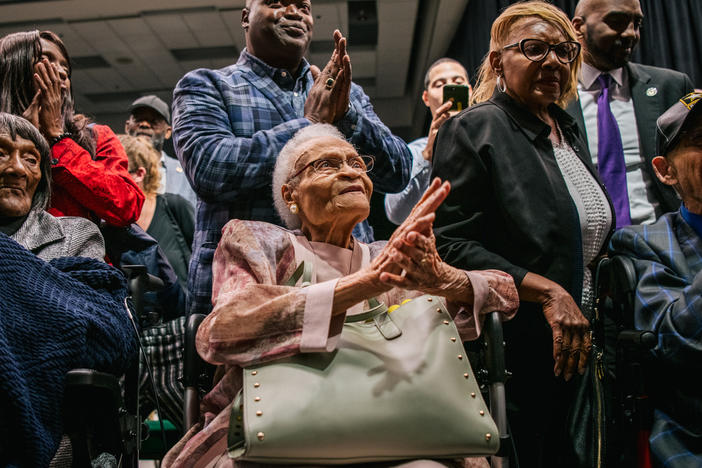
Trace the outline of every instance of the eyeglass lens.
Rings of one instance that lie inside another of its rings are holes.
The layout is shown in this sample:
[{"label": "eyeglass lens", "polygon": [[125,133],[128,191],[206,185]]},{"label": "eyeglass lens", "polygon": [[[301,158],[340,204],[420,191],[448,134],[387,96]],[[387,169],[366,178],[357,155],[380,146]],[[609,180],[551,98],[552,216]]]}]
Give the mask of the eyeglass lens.
[{"label": "eyeglass lens", "polygon": [[373,159],[366,156],[358,156],[360,157],[355,157],[345,160],[338,158],[324,158],[316,161],[311,165],[316,172],[332,172],[339,171],[345,162],[350,167],[355,170],[363,172],[367,172],[373,167]]},{"label": "eyeglass lens", "polygon": [[564,42],[554,45],[553,46],[543,41],[535,39],[527,39],[522,44],[522,51],[527,58],[533,61],[539,61],[544,59],[553,48],[559,60],[565,63],[572,62],[577,56],[578,48],[573,42]]}]

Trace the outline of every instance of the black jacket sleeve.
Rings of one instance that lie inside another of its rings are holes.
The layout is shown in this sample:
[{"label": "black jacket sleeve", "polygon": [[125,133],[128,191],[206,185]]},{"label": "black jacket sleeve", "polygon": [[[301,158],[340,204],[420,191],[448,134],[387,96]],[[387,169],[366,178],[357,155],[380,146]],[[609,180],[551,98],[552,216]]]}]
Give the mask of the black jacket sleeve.
[{"label": "black jacket sleeve", "polygon": [[489,227],[501,223],[497,218],[502,214],[497,200],[499,196],[493,186],[492,161],[495,156],[495,148],[490,144],[483,144],[471,136],[483,132],[493,133],[488,127],[490,122],[471,120],[471,124],[480,128],[467,129],[469,118],[453,118],[441,127],[435,144],[432,179],[438,177],[451,183],[451,191],[447,199],[438,210],[435,224],[438,251],[444,260],[451,264],[464,269],[499,269],[511,275],[518,287],[528,270],[514,264],[491,249],[487,240],[493,230]]}]

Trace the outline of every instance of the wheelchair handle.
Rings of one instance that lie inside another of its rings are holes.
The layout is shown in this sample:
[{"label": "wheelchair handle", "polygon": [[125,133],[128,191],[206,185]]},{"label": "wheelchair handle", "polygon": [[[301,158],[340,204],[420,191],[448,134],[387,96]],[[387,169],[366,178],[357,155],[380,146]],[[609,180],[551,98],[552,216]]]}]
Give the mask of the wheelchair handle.
[{"label": "wheelchair handle", "polygon": [[656,335],[652,331],[629,330],[623,330],[618,334],[617,339],[618,343],[628,346],[649,350],[655,347],[657,343]]}]

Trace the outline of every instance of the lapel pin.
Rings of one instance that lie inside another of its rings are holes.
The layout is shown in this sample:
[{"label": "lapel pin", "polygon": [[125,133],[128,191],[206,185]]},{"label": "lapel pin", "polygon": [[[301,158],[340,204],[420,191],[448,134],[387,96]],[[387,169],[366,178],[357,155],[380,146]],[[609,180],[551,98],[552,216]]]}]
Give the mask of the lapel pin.
[{"label": "lapel pin", "polygon": [[658,91],[656,87],[650,87],[646,90],[646,94],[648,97],[652,97],[657,95]]}]

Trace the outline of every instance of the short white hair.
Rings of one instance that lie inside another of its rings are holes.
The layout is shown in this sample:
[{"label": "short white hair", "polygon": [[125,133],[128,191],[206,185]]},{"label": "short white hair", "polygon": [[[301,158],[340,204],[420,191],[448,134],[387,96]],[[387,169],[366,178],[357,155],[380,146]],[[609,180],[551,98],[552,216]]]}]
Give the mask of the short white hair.
[{"label": "short white hair", "polygon": [[281,150],[277,158],[273,173],[272,182],[272,190],[275,209],[286,227],[290,229],[298,229],[301,225],[300,218],[295,214],[291,213],[282,195],[282,186],[291,182],[291,176],[295,167],[295,163],[300,154],[299,148],[309,141],[320,138],[329,137],[336,138],[346,143],[348,143],[341,132],[335,127],[329,124],[313,124],[298,131],[285,145]]}]

